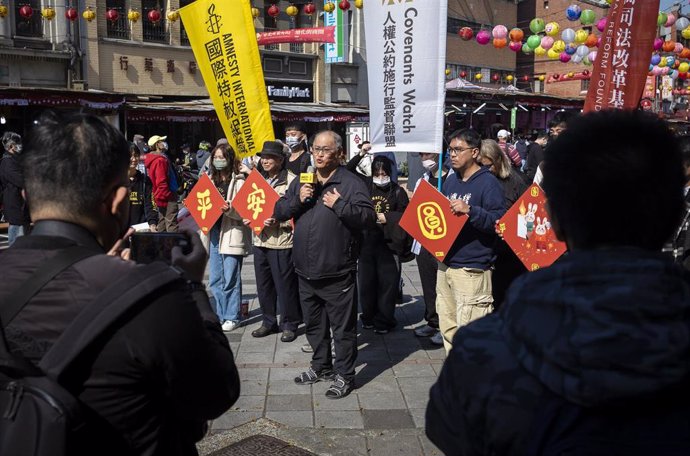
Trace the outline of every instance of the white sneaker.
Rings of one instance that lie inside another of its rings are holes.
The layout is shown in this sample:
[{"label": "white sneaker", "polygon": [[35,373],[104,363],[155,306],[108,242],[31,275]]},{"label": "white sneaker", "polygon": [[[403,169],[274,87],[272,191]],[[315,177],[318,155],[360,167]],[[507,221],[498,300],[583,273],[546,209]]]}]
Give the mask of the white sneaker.
[{"label": "white sneaker", "polygon": [[227,320],[223,322],[222,326],[222,330],[225,332],[229,332],[233,330],[238,326],[239,326],[239,322],[228,320]]},{"label": "white sneaker", "polygon": [[430,339],[430,340],[432,344],[441,346],[444,345],[443,337],[440,331],[437,331]]},{"label": "white sneaker", "polygon": [[427,324],[427,325],[422,326],[415,329],[414,332],[415,336],[420,337],[430,337],[435,335],[438,331],[438,329],[431,327]]}]

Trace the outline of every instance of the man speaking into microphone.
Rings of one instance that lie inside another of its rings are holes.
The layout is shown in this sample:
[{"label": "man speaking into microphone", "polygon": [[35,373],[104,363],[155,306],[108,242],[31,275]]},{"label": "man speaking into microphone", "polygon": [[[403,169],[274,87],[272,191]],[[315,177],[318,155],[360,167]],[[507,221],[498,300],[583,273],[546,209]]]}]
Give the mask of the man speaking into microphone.
[{"label": "man speaking into microphone", "polygon": [[[357,355],[356,324],[357,318],[356,297],[356,267],[362,230],[376,227],[376,215],[364,182],[338,163],[343,150],[341,137],[333,131],[326,130],[316,134],[312,148],[316,173],[303,173],[291,183],[285,195],[275,205],[274,218],[280,221],[295,219],[293,259],[299,282],[299,290],[308,341],[314,350],[310,369],[295,378],[297,384],[309,385],[323,380],[334,381],[326,393],[326,398],[337,399],[347,396],[354,388],[355,363]],[[331,328],[335,344],[335,361],[331,352]]]}]

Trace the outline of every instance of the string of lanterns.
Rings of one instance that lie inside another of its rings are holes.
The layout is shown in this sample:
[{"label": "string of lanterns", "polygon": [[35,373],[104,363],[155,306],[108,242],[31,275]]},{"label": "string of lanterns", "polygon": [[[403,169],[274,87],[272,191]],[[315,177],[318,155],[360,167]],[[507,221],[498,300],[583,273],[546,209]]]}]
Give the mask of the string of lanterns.
[{"label": "string of lanterns", "polygon": [[[35,12],[33,8],[29,5],[23,5],[18,11],[20,16],[25,20],[29,20],[34,16]],[[40,10],[40,14],[44,20],[52,21],[57,15],[55,8],[49,6]],[[152,9],[146,14],[146,18],[153,24],[158,24],[162,17],[161,11],[157,9]],[[76,21],[79,17],[79,11],[75,8],[70,6],[65,8],[65,17],[72,22]],[[113,23],[120,19],[120,12],[116,8],[111,8],[106,11],[105,16],[107,20]],[[87,6],[81,15],[88,23],[92,21],[97,17],[93,7]],[[129,9],[126,16],[130,22],[135,23],[141,19],[141,13],[135,9]],[[171,22],[176,22],[180,18],[178,10],[168,10],[165,17]],[[0,19],[7,17],[9,13],[8,7],[4,4],[0,4]]]},{"label": "string of lanterns", "polygon": [[[285,8],[285,13],[292,18],[299,14],[299,10],[298,6],[291,2],[290,5]],[[281,10],[274,2],[267,10],[267,14],[271,17],[275,19],[280,15]],[[303,13],[310,16],[316,13],[316,7],[312,1],[303,5]],[[348,11],[351,7],[349,0],[342,0],[338,2],[337,7],[343,11]],[[336,8],[335,2],[329,1],[323,5],[323,10],[328,13],[332,13]],[[260,10],[255,7],[251,7],[253,19],[259,18]],[[365,0],[355,0],[353,5],[358,9],[362,9]]]}]

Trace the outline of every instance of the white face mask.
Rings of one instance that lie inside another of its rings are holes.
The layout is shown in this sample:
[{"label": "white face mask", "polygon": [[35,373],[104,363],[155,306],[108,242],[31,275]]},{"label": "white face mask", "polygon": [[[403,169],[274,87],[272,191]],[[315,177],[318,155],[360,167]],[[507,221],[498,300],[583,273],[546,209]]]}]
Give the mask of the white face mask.
[{"label": "white face mask", "polygon": [[435,160],[423,160],[422,163],[423,168],[430,172],[436,169],[437,168],[437,164]]},{"label": "white face mask", "polygon": [[383,187],[388,186],[386,185],[390,184],[391,180],[389,176],[386,176],[382,177],[373,177],[373,182],[376,186]]},{"label": "white face mask", "polygon": [[300,137],[290,136],[285,137],[285,142],[291,149],[295,149],[302,141]]}]

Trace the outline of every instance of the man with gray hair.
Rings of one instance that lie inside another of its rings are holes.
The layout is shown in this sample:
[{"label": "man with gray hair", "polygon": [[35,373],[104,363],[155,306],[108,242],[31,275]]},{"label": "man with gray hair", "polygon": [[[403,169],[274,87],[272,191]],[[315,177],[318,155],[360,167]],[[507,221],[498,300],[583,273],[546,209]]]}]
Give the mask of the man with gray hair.
[{"label": "man with gray hair", "polygon": [[[293,180],[286,193],[276,204],[273,218],[281,222],[294,219],[293,261],[299,282],[299,291],[306,329],[307,339],[314,351],[310,368],[294,379],[297,384],[309,385],[326,379],[334,381],[326,393],[326,398],[337,399],[347,396],[354,387],[355,365],[357,354],[356,323],[357,319],[356,288],[356,268],[362,231],[376,226],[376,216],[368,190],[362,180],[338,163],[343,150],[341,137],[333,131],[326,130],[316,134],[312,147],[315,169],[314,183],[302,183],[300,178]],[[331,329],[335,343],[335,361],[331,352]]]},{"label": "man with gray hair", "polygon": [[13,244],[17,237],[27,234],[30,226],[30,218],[27,204],[23,195],[24,185],[24,180],[22,170],[19,162],[18,157],[22,150],[22,139],[20,135],[16,133],[8,131],[2,137],[2,144],[4,151],[0,164],[0,187],[2,188],[3,200],[3,208],[5,219],[9,223],[8,234],[8,239],[9,245]]}]

